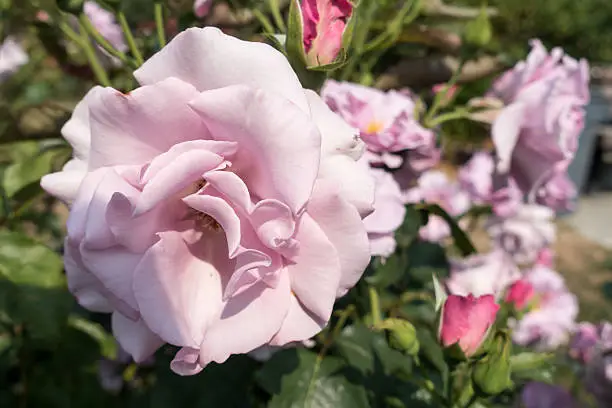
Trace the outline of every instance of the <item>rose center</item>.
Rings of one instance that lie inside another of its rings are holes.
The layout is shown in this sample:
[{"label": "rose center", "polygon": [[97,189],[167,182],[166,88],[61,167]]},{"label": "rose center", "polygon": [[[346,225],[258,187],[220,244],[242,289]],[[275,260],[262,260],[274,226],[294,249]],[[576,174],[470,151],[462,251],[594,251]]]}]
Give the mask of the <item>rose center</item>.
[{"label": "rose center", "polygon": [[371,134],[373,134],[381,132],[384,128],[384,123],[381,121],[376,120],[372,120],[367,126],[366,129],[366,133]]}]

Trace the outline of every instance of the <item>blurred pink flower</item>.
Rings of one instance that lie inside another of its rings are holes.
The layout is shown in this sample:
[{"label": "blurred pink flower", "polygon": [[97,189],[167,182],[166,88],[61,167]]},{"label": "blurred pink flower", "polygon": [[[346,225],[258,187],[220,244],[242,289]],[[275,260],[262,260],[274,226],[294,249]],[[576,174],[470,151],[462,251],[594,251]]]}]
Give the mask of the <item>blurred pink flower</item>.
[{"label": "blurred pink flower", "polygon": [[521,277],[521,273],[508,254],[500,250],[496,250],[484,255],[477,254],[461,259],[457,259],[451,260],[451,273],[450,277],[446,282],[446,286],[450,293],[462,296],[472,295],[479,296],[490,294],[500,299],[504,292],[510,285]]},{"label": "blurred pink flower", "polygon": [[368,237],[362,219],[371,213],[375,187],[368,170],[356,162],[364,148],[354,132],[314,92],[303,89],[285,57],[268,45],[238,40],[210,27],[183,31],[134,73],[142,86],[127,95],[110,88],[93,88],[79,104],[62,132],[74,149],[74,157],[61,172],[45,176],[41,183],[48,192],[71,204],[65,244],[65,265],[69,286],[81,305],[93,311],[112,312],[113,331],[122,347],[137,361],[143,361],[165,342],[181,347],[170,367],[182,375],[195,374],[211,361],[223,362],[232,354],[247,353],[264,345],[279,346],[311,338],[328,323],[336,297],[344,295],[357,281],[370,260]]},{"label": "blurred pink flower", "polygon": [[328,80],[321,91],[321,95],[331,109],[345,119],[350,125],[359,129],[361,137],[366,144],[369,153],[368,158],[373,165],[383,164],[390,168],[397,168],[402,165],[403,157],[399,153],[407,150],[418,153],[408,159],[420,172],[437,163],[438,159],[434,133],[422,127],[415,118],[415,104],[413,99],[401,92],[391,91],[386,92],[356,84],[351,83]]},{"label": "blurred pink flower", "polygon": [[507,218],[499,217],[492,217],[487,223],[487,230],[494,242],[496,246],[502,249],[512,256],[517,264],[529,264],[535,262],[541,250],[547,248],[554,242],[556,231],[555,227],[553,223],[554,212],[547,207],[536,205],[522,205],[515,215]]},{"label": "blurred pink flower", "polygon": [[206,16],[209,12],[213,2],[213,0],[195,0],[194,5],[194,13],[197,17],[202,18]]},{"label": "blurred pink flower", "polygon": [[532,49],[526,60],[519,63],[495,82],[488,96],[500,98],[506,105],[494,121],[492,133],[498,157],[498,170],[502,173],[509,173],[517,182],[520,188],[527,194],[536,192],[554,176],[558,168],[567,165],[575,155],[578,144],[578,138],[584,126],[584,107],[589,101],[589,70],[586,60],[577,61],[564,54],[558,47],[548,53],[539,40],[531,41]]},{"label": "blurred pink flower", "polygon": [[459,181],[463,189],[470,195],[470,199],[476,204],[481,205],[491,205],[495,214],[501,217],[507,217],[514,214],[517,211],[523,200],[523,195],[513,179],[509,178],[499,177],[495,171],[495,165],[493,157],[489,153],[483,152],[477,152],[472,157],[459,171]]},{"label": "blurred pink flower", "polygon": [[[437,170],[429,170],[421,175],[417,181],[417,185],[406,192],[404,197],[407,203],[416,203],[423,202],[431,204],[437,204],[445,210],[450,216],[457,216],[465,212],[469,209],[471,204],[468,195],[462,190],[457,182],[451,181],[449,177],[441,171]],[[437,216],[430,216],[427,225],[421,227],[419,234],[421,238],[428,241],[437,242],[449,236],[450,236],[450,228],[445,220]]]},{"label": "blurred pink flower", "polygon": [[450,294],[446,300],[442,309],[442,317],[440,321],[440,328],[439,335],[441,343],[445,347],[449,347],[457,343],[467,357],[472,355],[477,352],[487,335],[490,328],[495,321],[499,306],[492,295],[487,295],[476,297],[469,295],[465,297]]},{"label": "blurred pink flower", "polygon": [[506,292],[505,302],[511,304],[518,310],[522,310],[529,305],[529,302],[534,298],[535,292],[533,287],[530,282],[525,279],[520,279],[512,284],[508,289],[507,294]]},{"label": "blurred pink flower", "polygon": [[533,287],[534,293],[530,307],[524,316],[518,321],[512,323],[513,331],[513,340],[518,344],[525,346],[532,346],[539,350],[554,350],[568,340],[569,334],[573,331],[578,311],[577,297],[569,291],[565,285],[563,278],[555,271],[544,266],[536,265],[524,274],[524,279]]},{"label": "blurred pink flower", "polygon": [[584,363],[587,363],[591,358],[595,348],[600,339],[599,328],[594,324],[587,322],[583,322],[578,324],[570,343],[569,353],[571,357]]},{"label": "blurred pink flower", "polygon": [[349,19],[353,12],[353,4],[348,0],[301,0],[301,8],[303,24],[303,38],[307,61],[310,66],[318,66],[330,64],[336,59],[342,47],[343,38],[347,25]]},{"label": "blurred pink flower", "polygon": [[1,45],[0,43],[0,81],[3,81],[16,72],[18,68],[27,63],[29,59],[27,54],[14,37],[7,37]]},{"label": "blurred pink flower", "polygon": [[375,191],[374,212],[364,219],[364,223],[367,231],[370,242],[370,250],[372,255],[386,257],[390,256],[395,250],[396,246],[395,235],[395,231],[402,225],[406,211],[401,191],[397,183],[391,174],[381,169],[372,168],[370,169],[375,181]]},{"label": "blurred pink flower", "polygon": [[548,207],[556,211],[566,211],[573,210],[575,205],[574,200],[577,196],[577,191],[575,186],[568,176],[566,167],[565,165],[560,168],[555,170],[551,177],[544,182],[535,192],[535,201],[540,204]]},{"label": "blurred pink flower", "polygon": [[560,386],[538,382],[530,382],[523,387],[520,398],[522,408],[579,408],[576,402],[568,391]]},{"label": "blurred pink flower", "polygon": [[549,268],[553,268],[554,266],[554,259],[555,255],[553,250],[550,248],[545,248],[540,251],[538,255],[535,263],[538,265],[542,265],[547,267]]},{"label": "blurred pink flower", "polygon": [[85,1],[83,10],[85,14],[100,34],[116,49],[123,52],[129,48],[124,38],[123,32],[119,24],[116,22],[114,14],[106,10],[100,6],[94,1]]}]

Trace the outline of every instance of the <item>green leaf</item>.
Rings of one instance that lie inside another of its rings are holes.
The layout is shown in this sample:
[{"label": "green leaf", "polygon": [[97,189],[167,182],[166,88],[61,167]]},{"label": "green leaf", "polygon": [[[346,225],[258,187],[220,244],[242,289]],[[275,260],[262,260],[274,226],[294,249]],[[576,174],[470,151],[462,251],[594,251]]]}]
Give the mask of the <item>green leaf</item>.
[{"label": "green leaf", "polygon": [[554,354],[546,353],[524,352],[519,354],[511,356],[510,362],[513,372],[528,371],[541,368],[551,363],[554,358]]},{"label": "green leaf", "polygon": [[398,282],[407,273],[408,261],[406,255],[403,253],[395,253],[383,261],[382,259],[376,259],[374,262],[374,274],[366,277],[365,280],[370,284],[380,289],[383,289]]},{"label": "green leaf", "polygon": [[342,359],[334,357],[326,357],[321,359],[312,351],[294,348],[282,351],[274,355],[257,374],[257,382],[262,388],[272,395],[268,408],[365,408],[370,407],[364,387],[349,381],[350,370],[346,370],[346,365]]},{"label": "green leaf", "polygon": [[87,320],[82,317],[74,315],[69,317],[68,324],[72,327],[88,335],[98,343],[100,347],[101,355],[108,359],[113,360],[117,358],[117,343],[113,336],[104,329],[100,324]]},{"label": "green leaf", "polygon": [[33,183],[38,182],[43,176],[51,171],[53,162],[57,153],[52,150],[48,150],[41,153],[38,152],[38,148],[35,147],[36,150],[31,155],[19,159],[6,168],[3,178],[3,185],[7,196],[12,197],[22,189]]},{"label": "green leaf", "polygon": [[477,252],[471,241],[467,235],[459,226],[453,217],[448,214],[444,209],[437,204],[424,204],[420,207],[430,214],[436,215],[444,219],[448,224],[451,229],[451,233],[456,246],[461,252],[464,257]]},{"label": "green leaf", "polygon": [[422,358],[430,363],[438,372],[443,373],[448,372],[448,367],[445,360],[443,350],[439,344],[438,340],[427,330],[421,329],[416,331],[421,346],[420,349],[420,354]]},{"label": "green leaf", "polygon": [[397,231],[395,235],[398,247],[401,248],[408,248],[418,236],[419,230],[423,223],[421,213],[412,205],[408,205],[406,208],[406,212],[403,223]]},{"label": "green leaf", "polygon": [[448,296],[445,290],[441,284],[440,283],[436,275],[432,275],[434,289],[435,299],[435,310],[438,311],[440,310],[442,306],[445,302]]},{"label": "green leaf", "polygon": [[65,280],[62,272],[63,264],[60,256],[41,244],[22,234],[5,231],[0,231],[0,296],[4,301],[2,306],[6,307],[6,312],[14,324],[23,324],[33,338],[41,340],[49,340],[58,339],[60,332],[66,321],[69,310],[72,304],[72,298],[68,293],[65,286]]}]

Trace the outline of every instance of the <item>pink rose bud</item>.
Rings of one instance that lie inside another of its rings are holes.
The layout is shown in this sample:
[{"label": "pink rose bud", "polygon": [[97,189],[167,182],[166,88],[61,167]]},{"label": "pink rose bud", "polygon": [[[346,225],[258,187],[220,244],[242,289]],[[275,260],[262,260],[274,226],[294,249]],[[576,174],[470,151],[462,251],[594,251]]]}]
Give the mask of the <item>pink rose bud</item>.
[{"label": "pink rose bud", "polygon": [[521,310],[525,308],[534,296],[535,292],[533,286],[527,280],[521,279],[512,284],[508,290],[505,300],[508,303],[513,304],[516,309]]},{"label": "pink rose bud", "polygon": [[457,343],[467,357],[474,355],[484,341],[489,330],[495,320],[499,307],[496,303],[493,295],[487,295],[476,297],[471,295],[465,296],[449,295],[445,302],[442,313],[439,335],[440,340],[444,347],[449,347]]},{"label": "pink rose bud", "polygon": [[335,60],[342,47],[344,33],[353,11],[353,5],[347,0],[303,0],[301,6],[303,25],[303,38],[307,61],[309,66],[317,66],[330,64]]}]

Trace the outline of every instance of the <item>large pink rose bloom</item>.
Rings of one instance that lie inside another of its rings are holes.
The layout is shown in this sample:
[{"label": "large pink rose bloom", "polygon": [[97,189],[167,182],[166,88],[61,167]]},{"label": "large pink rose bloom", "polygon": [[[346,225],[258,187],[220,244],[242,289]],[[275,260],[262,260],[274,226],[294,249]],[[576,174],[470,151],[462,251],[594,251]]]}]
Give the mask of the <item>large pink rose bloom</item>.
[{"label": "large pink rose bloom", "polygon": [[500,99],[507,105],[500,113],[493,124],[493,138],[499,159],[498,168],[503,173],[509,172],[524,192],[533,194],[551,178],[564,169],[574,156],[578,146],[578,138],[584,126],[584,107],[589,101],[589,71],[587,62],[583,60],[577,61],[564,54],[562,50],[557,48],[548,53],[539,40],[533,40],[532,49],[526,60],[519,63],[494,83],[489,95]]},{"label": "large pink rose bloom", "polygon": [[355,162],[363,150],[355,131],[329,110],[314,92],[304,90],[283,55],[265,44],[247,42],[225,35],[216,28],[187,29],[134,73],[142,86],[127,95],[110,88],[94,88],[79,104],[62,132],[74,149],[74,157],[61,172],[46,176],[41,184],[50,193],[71,204],[65,248],[65,264],[70,288],[82,305],[91,310],[112,313],[113,331],[122,347],[138,361],[148,358],[163,342],[181,347],[171,366],[179,374],[195,374],[211,361],[224,362],[231,354],[246,353],[264,345],[278,346],[311,338],[327,324],[335,300],[355,284],[370,260],[368,238],[362,219],[372,211],[373,182],[367,170]]},{"label": "large pink rose bloom", "polygon": [[[453,181],[444,173],[438,170],[431,170],[422,174],[417,181],[417,185],[409,190],[405,194],[405,199],[407,203],[416,203],[423,202],[431,204],[439,204],[450,216],[457,216],[467,211],[470,207],[470,203],[469,196],[462,190],[457,182]],[[449,225],[443,218],[430,214],[428,223],[420,229],[419,233],[421,238],[428,241],[437,242],[450,236],[451,231]]]},{"label": "large pink rose bloom", "polygon": [[408,95],[395,91],[386,92],[356,84],[351,83],[328,80],[321,91],[321,95],[331,109],[340,115],[351,125],[359,129],[362,138],[365,142],[368,150],[368,158],[372,164],[383,164],[391,168],[399,168],[404,160],[398,153],[408,150],[418,152],[413,159],[416,170],[423,171],[436,164],[439,158],[436,146],[435,134],[431,131],[422,127],[415,118],[415,103]]},{"label": "large pink rose bloom", "polygon": [[574,330],[575,322],[578,312],[578,304],[576,296],[570,292],[566,286],[563,278],[555,271],[542,265],[537,265],[525,273],[524,278],[533,288],[533,294],[531,298],[530,307],[518,322],[512,322],[513,330],[513,340],[518,344],[526,346],[532,346],[539,350],[553,350],[565,343],[569,338],[570,333]]},{"label": "large pink rose bloom", "polygon": [[381,169],[374,168],[370,168],[370,172],[374,176],[375,184],[375,193],[374,212],[365,218],[364,222],[367,230],[370,241],[370,249],[372,255],[386,257],[390,256],[396,249],[395,231],[402,225],[406,211],[401,191],[399,186],[391,174]]}]

